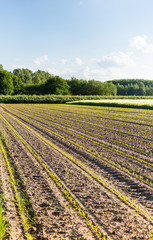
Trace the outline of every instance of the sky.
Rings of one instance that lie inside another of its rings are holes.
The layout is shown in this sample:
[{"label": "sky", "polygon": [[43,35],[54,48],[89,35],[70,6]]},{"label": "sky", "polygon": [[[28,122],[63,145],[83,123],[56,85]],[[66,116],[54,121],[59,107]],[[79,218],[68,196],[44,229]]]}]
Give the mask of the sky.
[{"label": "sky", "polygon": [[12,71],[17,68],[26,68],[30,69],[34,72],[39,69],[44,70],[61,77],[65,79],[71,79],[71,77],[88,80],[93,79],[98,80],[103,82],[108,80],[128,78],[137,78],[153,80],[153,0],[0,0],[0,62],[5,70]]}]

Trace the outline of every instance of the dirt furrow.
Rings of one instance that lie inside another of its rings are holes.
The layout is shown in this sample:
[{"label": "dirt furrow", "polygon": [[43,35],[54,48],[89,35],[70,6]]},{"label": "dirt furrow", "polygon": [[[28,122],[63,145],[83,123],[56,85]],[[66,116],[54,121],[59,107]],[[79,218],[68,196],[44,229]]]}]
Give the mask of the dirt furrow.
[{"label": "dirt furrow", "polygon": [[17,208],[16,208],[14,195],[12,190],[8,174],[6,167],[5,161],[3,157],[3,155],[2,153],[0,154],[1,160],[0,175],[2,192],[4,201],[5,213],[5,218],[7,222],[8,226],[7,228],[8,238],[6,239],[15,240],[22,240],[24,239],[22,230],[20,226],[20,221],[19,217],[17,213]]},{"label": "dirt furrow", "polygon": [[[9,119],[14,126],[18,129],[20,133],[37,151],[47,162],[60,176],[68,186],[75,194],[88,208],[102,224],[105,224],[106,226],[113,235],[113,239],[144,239],[145,235],[148,240],[148,229],[151,225],[149,223],[146,229],[146,223],[144,224],[142,219],[131,211],[126,205],[121,203],[116,197],[105,190],[100,186],[92,181],[86,176],[70,162],[62,156],[61,156],[54,150],[45,145],[37,138],[17,125],[14,121],[14,123]],[[143,226],[145,225],[145,230]],[[115,210],[118,209],[118,211]]]},{"label": "dirt furrow", "polygon": [[10,131],[6,126],[6,130],[10,136],[10,146],[12,147],[8,146],[8,150],[14,164],[18,170],[23,181],[24,186],[26,190],[34,211],[36,223],[36,232],[37,236],[36,239],[71,239],[97,239],[97,237],[92,235],[85,222],[79,218],[77,214],[72,208],[68,202],[50,179],[49,177],[35,159],[28,153],[23,145]]},{"label": "dirt furrow", "polygon": [[[82,138],[76,135],[73,135],[73,132],[66,132],[62,130],[64,129],[55,129],[55,127],[49,126],[46,124],[41,122],[41,125],[45,125],[46,126],[54,132],[59,134],[65,138],[65,140],[69,139],[75,143],[77,143],[81,146],[86,146],[86,148],[99,154],[103,154],[101,155],[110,159],[110,158],[114,161],[118,163],[123,167],[125,167],[132,170],[137,174],[143,177],[143,180],[152,182],[153,172],[153,168],[144,164],[143,163],[144,167],[142,169],[142,165],[141,161],[139,163],[139,159],[141,160],[145,160],[147,162],[148,159],[144,156],[140,156],[140,159],[137,153],[137,159],[136,159],[132,156],[134,152],[130,151],[123,152],[124,149],[118,147],[116,152],[115,150],[115,152],[110,149],[114,147],[111,145],[110,147],[106,145],[101,142],[98,141],[94,139],[87,138],[86,134],[84,138]],[[35,122],[39,122],[38,120],[36,121],[35,119]],[[54,134],[52,134],[52,137],[54,137]],[[127,156],[130,155],[131,157]],[[148,162],[151,162],[151,158],[150,161]]]},{"label": "dirt furrow", "polygon": [[[94,123],[90,118],[90,125],[86,124],[83,124],[79,123],[79,119],[75,124],[75,122],[68,119],[66,120],[60,117],[54,118],[52,115],[50,119],[48,117],[44,118],[40,113],[39,119],[40,118],[44,119],[44,121],[49,121],[54,124],[58,125],[63,126],[66,128],[71,125],[71,127],[75,130],[86,132],[88,135],[92,135],[93,138],[95,134],[95,137],[103,141],[105,138],[105,143],[109,144],[109,143],[114,145],[118,147],[119,146],[127,151],[128,151],[130,147],[130,151],[133,151],[133,154],[142,154],[151,158],[153,149],[151,144],[151,140],[149,138],[149,142],[146,142],[145,139],[143,140],[139,138],[135,138],[137,137],[132,135],[126,136],[121,131],[120,133],[119,128],[117,132],[113,132],[109,129],[105,128],[101,128],[100,124],[98,128],[98,126],[94,127]],[[34,117],[38,117],[38,112],[36,116],[34,114]],[[25,114],[21,112],[21,114],[23,114],[24,115]]]},{"label": "dirt furrow", "polygon": [[[78,147],[74,147],[69,144],[67,145],[66,141],[62,141],[58,138],[53,137],[55,136],[50,136],[52,141],[56,144],[63,148],[64,146],[64,149],[67,148],[67,152],[71,152],[74,156],[75,153],[79,159],[84,157],[88,159],[88,165],[90,160],[90,162],[93,168],[95,167],[95,166],[100,168],[100,174],[103,168],[103,172],[104,171],[102,175],[104,174],[107,178],[112,180],[112,182],[117,181],[117,186],[120,185],[121,189],[125,191],[124,192],[129,194],[136,199],[139,199],[139,203],[143,203],[149,210],[151,210],[150,205],[150,200],[152,197],[152,193],[150,193],[150,189],[149,186],[141,186],[141,182],[137,187],[137,180],[133,179],[129,181],[129,176],[124,176],[126,175],[124,172],[120,173],[120,171],[109,164],[105,162],[102,161],[102,159],[96,158],[90,154],[77,148]],[[50,139],[48,135],[45,135],[48,133],[44,133],[44,136],[48,136],[48,139]],[[40,133],[42,134],[43,132],[40,128]],[[86,160],[82,159],[83,163]],[[38,130],[38,128],[35,129]],[[135,183],[132,182],[134,181]]]}]

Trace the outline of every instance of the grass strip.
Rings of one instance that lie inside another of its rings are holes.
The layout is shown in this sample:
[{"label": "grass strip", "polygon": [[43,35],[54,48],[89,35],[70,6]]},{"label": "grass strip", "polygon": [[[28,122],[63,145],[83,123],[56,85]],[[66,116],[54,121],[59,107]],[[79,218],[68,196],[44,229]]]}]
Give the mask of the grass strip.
[{"label": "grass strip", "polygon": [[[8,115],[16,121],[17,121],[21,124],[31,132],[50,146],[66,157],[71,161],[81,168],[84,171],[101,184],[114,194],[123,202],[131,207],[139,214],[140,214],[148,220],[150,221],[151,217],[144,211],[130,200],[129,198],[124,196],[118,191],[117,191],[106,182],[104,181],[88,168],[78,161],[71,156],[66,153],[57,146],[52,143],[46,139],[29,127],[8,113],[7,113]],[[24,145],[28,145],[27,144],[16,131],[1,114],[0,115],[3,119],[10,127],[14,132],[20,139],[24,144]],[[118,164],[119,169],[121,169],[129,173],[130,173],[129,169],[128,171],[124,168],[123,168]],[[135,173],[135,174],[132,175],[138,178],[140,177],[140,176]],[[27,146],[29,150],[30,151],[31,151],[31,147],[29,146]],[[104,159],[108,161],[108,160],[110,159]],[[109,161],[110,162],[112,163],[112,161]],[[113,164],[115,165],[114,162]],[[33,154],[35,154],[34,152]],[[139,178],[141,179],[143,178]]]},{"label": "grass strip", "polygon": [[15,96],[7,95],[1,95],[0,98],[0,103],[46,103],[44,104],[53,103],[59,103],[61,104],[72,101],[85,100],[94,100],[99,99],[97,100],[104,99],[109,99],[113,97],[105,96],[91,95],[85,96],[61,95],[13,95]]}]

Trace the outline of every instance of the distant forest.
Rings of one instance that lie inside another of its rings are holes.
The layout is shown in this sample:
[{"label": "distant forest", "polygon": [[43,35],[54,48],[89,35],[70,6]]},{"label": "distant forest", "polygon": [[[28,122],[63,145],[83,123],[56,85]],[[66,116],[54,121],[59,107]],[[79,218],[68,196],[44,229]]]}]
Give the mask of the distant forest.
[{"label": "distant forest", "polygon": [[113,83],[117,88],[117,95],[126,96],[153,96],[153,80],[135,79],[120,79],[122,80],[118,80],[108,81],[108,83]]},{"label": "distant forest", "polygon": [[113,96],[117,95],[126,96],[153,96],[153,80],[133,79],[125,79],[108,81],[104,82],[93,80],[88,80],[78,79],[74,77],[70,79],[64,79],[58,76],[53,75],[48,72],[40,70],[33,72],[29,69],[20,68],[12,70],[14,72],[9,72],[6,70],[4,70],[2,64],[0,64],[0,95],[20,95],[24,94],[29,95],[44,95],[48,94],[65,95],[92,95]]}]

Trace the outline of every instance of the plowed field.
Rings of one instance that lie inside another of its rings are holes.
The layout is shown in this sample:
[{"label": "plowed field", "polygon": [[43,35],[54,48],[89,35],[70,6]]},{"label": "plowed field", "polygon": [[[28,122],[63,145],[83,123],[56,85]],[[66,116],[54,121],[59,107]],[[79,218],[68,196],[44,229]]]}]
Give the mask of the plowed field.
[{"label": "plowed field", "polygon": [[0,181],[0,190],[3,194],[3,207],[8,225],[7,229],[8,239],[18,240],[23,239],[41,239],[45,240],[56,239],[71,240],[112,239],[116,240],[153,239],[153,124],[153,111],[121,108],[99,107],[70,105],[38,104],[0,104],[0,154],[1,158]]}]

